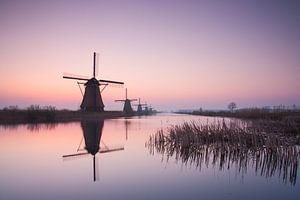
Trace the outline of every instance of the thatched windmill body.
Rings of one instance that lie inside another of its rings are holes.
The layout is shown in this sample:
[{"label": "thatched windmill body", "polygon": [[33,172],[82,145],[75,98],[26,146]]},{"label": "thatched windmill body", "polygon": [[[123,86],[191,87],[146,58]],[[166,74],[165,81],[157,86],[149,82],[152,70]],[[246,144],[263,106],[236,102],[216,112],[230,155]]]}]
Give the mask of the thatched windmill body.
[{"label": "thatched windmill body", "polygon": [[126,114],[132,114],[134,112],[132,108],[131,103],[133,101],[137,101],[137,99],[128,99],[127,94],[127,89],[126,87],[125,94],[125,99],[117,100],[114,101],[117,102],[124,102],[123,112]]},{"label": "thatched windmill body", "polygon": [[115,84],[124,84],[124,82],[115,81],[99,79],[98,81],[96,78],[96,54],[94,51],[93,70],[93,77],[88,79],[89,78],[82,78],[74,76],[63,76],[63,78],[70,79],[85,81],[84,85],[85,87],[85,91],[83,95],[83,99],[81,104],[80,106],[81,110],[86,111],[96,111],[103,112],[104,110],[104,104],[101,95],[100,88],[98,88],[102,85],[106,86],[110,83]]}]

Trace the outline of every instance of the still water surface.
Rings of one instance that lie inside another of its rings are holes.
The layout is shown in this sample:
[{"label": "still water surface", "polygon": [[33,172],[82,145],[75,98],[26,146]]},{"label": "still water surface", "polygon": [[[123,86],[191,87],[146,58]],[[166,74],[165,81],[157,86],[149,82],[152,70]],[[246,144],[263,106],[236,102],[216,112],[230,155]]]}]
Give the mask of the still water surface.
[{"label": "still water surface", "polygon": [[[200,169],[192,164],[186,165],[172,157],[168,160],[159,153],[152,154],[149,149],[145,146],[150,136],[160,129],[192,120],[207,123],[215,122],[217,118],[168,114],[153,116],[137,117],[126,119],[112,119],[94,123],[73,123],[50,125],[25,125],[0,127],[0,199],[91,199],[223,199],[300,199],[300,185],[298,179],[294,185],[284,181],[277,173],[269,178],[256,172],[254,167],[249,167],[241,173],[233,167],[222,169],[209,163]],[[62,156],[72,154],[83,154],[66,158]],[[86,146],[90,154],[83,153]],[[95,155],[95,163],[93,154],[97,151],[103,151]]]}]

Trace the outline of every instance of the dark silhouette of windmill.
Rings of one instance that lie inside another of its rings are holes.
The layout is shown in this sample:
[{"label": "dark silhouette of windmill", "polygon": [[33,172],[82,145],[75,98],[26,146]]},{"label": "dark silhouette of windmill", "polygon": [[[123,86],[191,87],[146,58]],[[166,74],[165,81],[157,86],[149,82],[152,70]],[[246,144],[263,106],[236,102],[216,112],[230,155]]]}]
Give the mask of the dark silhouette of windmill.
[{"label": "dark silhouette of windmill", "polygon": [[123,112],[126,114],[133,114],[134,111],[133,110],[131,104],[132,101],[137,101],[137,99],[128,99],[127,94],[127,87],[125,91],[125,99],[119,100],[115,100],[115,102],[124,102]]},{"label": "dark silhouette of windmill", "polygon": [[81,104],[80,106],[81,110],[86,111],[98,111],[103,112],[104,110],[104,105],[99,87],[102,85],[105,85],[105,87],[109,84],[124,84],[124,82],[114,81],[101,79],[97,80],[96,77],[96,52],[94,52],[93,67],[93,77],[91,78],[84,78],[73,76],[64,76],[62,77],[68,79],[72,79],[86,81],[88,82],[84,83],[85,89],[85,91],[83,95],[83,99]]},{"label": "dark silhouette of windmill", "polygon": [[85,142],[85,147],[81,148],[82,139],[77,150],[78,153],[66,155],[63,155],[63,159],[74,158],[80,156],[91,154],[93,157],[93,180],[96,181],[96,168],[97,170],[96,163],[96,154],[99,153],[106,153],[116,151],[124,150],[124,147],[119,147],[111,148],[105,145],[102,140],[103,147],[100,147],[100,144],[104,123],[103,119],[102,121],[85,121],[81,122],[81,126],[83,133],[83,138]]},{"label": "dark silhouette of windmill", "polygon": [[136,106],[137,106],[137,111],[139,115],[142,115],[143,113],[143,106],[147,106],[147,104],[146,103],[142,104],[140,100],[140,97],[138,100],[138,104],[133,105]]}]

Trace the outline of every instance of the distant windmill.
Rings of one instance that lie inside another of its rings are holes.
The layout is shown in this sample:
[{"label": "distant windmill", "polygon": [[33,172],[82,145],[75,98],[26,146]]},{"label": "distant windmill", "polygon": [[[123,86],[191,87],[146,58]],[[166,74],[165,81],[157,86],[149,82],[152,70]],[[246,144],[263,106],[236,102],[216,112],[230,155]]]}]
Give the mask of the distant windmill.
[{"label": "distant windmill", "polygon": [[127,94],[127,89],[126,87],[125,99],[119,100],[115,100],[115,102],[124,102],[123,112],[126,114],[132,114],[133,112],[132,106],[131,105],[131,101],[137,101],[137,99],[128,99]]},{"label": "distant windmill", "polygon": [[137,106],[137,110],[138,114],[143,114],[143,110],[142,106],[147,106],[147,104],[146,103],[142,104],[141,105],[140,99],[139,97],[138,104],[133,105],[136,106]]},{"label": "distant windmill", "polygon": [[149,111],[147,103],[146,104],[144,112],[145,110],[145,114],[148,114]]},{"label": "distant windmill", "polygon": [[124,84],[124,82],[115,81],[99,79],[98,81],[96,78],[96,52],[94,52],[93,69],[93,77],[89,79],[88,78],[84,78],[72,76],[63,76],[63,78],[87,81],[88,82],[84,83],[85,89],[82,102],[80,106],[81,110],[88,111],[98,111],[103,112],[104,110],[104,105],[102,100],[101,93],[99,87],[102,85],[108,86],[106,85],[110,83],[117,84]]}]

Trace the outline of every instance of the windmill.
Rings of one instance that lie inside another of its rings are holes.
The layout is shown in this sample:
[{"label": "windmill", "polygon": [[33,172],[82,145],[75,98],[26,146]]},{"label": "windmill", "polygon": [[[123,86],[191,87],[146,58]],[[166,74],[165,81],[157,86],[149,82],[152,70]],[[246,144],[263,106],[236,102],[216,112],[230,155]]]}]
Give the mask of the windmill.
[{"label": "windmill", "polygon": [[73,76],[63,76],[63,78],[69,79],[73,79],[77,80],[86,81],[84,84],[85,88],[85,91],[83,95],[83,99],[81,104],[80,106],[81,110],[86,111],[96,111],[103,112],[104,110],[104,105],[99,87],[102,85],[106,86],[110,83],[115,84],[119,84],[123,85],[124,83],[125,82],[114,81],[101,79],[97,80],[96,77],[96,52],[94,52],[93,59],[93,77],[91,78],[84,78]]},{"label": "windmill", "polygon": [[153,108],[151,105],[151,103],[148,108],[147,106],[145,107],[146,115],[152,115],[157,113],[158,112],[154,109]]},{"label": "windmill", "polygon": [[143,114],[143,111],[142,106],[147,106],[147,104],[146,103],[142,104],[141,105],[140,99],[139,97],[138,102],[138,104],[133,105],[136,106],[137,106],[137,111],[139,115]]},{"label": "windmill", "polygon": [[[111,148],[107,146],[102,142],[102,143],[104,147],[100,147],[100,144],[104,123],[103,119],[102,121],[87,121],[81,122],[81,127],[83,131],[83,138],[80,143],[78,148],[77,151],[78,153],[66,155],[63,155],[63,159],[73,158],[76,157],[91,154],[93,157],[93,180],[96,181],[96,154],[99,153],[106,153],[116,151],[124,150],[124,147],[119,147]],[[84,138],[85,143],[85,147],[81,149],[81,143]]]},{"label": "windmill", "polygon": [[134,112],[131,105],[131,101],[137,101],[137,99],[128,99],[127,94],[127,87],[125,91],[125,99],[119,100],[115,100],[115,102],[124,102],[123,112],[126,114],[132,114]]}]

